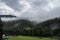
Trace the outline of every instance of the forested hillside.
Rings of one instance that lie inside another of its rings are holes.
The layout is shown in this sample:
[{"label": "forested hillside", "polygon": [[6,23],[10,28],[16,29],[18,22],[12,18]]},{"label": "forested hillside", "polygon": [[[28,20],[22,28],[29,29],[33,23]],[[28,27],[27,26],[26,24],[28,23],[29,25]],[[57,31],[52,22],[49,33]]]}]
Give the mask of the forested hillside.
[{"label": "forested hillside", "polygon": [[4,22],[4,28],[3,26],[4,32],[5,34],[10,35],[20,35],[33,36],[60,36],[60,18],[53,18],[55,19],[51,19],[38,23],[38,24],[35,22],[33,22],[29,20],[25,19],[21,19],[12,21]]}]

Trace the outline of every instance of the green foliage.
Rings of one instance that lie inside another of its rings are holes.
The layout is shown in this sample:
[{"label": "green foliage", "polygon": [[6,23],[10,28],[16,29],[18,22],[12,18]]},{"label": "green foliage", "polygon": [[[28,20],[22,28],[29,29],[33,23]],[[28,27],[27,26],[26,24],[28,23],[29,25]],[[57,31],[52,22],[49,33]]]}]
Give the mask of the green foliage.
[{"label": "green foliage", "polygon": [[[26,36],[56,36],[58,34],[59,35],[58,33],[60,32],[59,30],[60,30],[60,29],[57,29],[60,28],[60,18],[51,19],[43,22],[41,22],[37,24],[35,23],[35,24],[33,22],[25,19],[20,19],[20,20],[10,21],[10,22],[6,22],[6,25],[5,26],[8,26],[8,28],[7,28],[8,30],[6,30],[6,32],[8,35],[26,35]],[[55,29],[52,29],[53,27],[56,27],[54,26],[55,24],[59,24],[57,25],[58,28]],[[36,25],[35,24],[36,24]],[[10,27],[10,28],[9,27]],[[9,28],[9,29],[8,29]]]},{"label": "green foliage", "polygon": [[3,29],[3,24],[0,18],[0,40],[2,40],[3,31],[2,27]]}]

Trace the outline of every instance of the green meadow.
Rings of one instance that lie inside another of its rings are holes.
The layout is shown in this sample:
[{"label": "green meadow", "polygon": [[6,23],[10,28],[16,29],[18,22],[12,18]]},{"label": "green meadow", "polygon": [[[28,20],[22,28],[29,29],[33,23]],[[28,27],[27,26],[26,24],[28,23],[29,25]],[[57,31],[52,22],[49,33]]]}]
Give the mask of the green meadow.
[{"label": "green meadow", "polygon": [[7,40],[58,40],[54,38],[45,38],[37,37],[25,36],[16,36],[18,37],[13,36],[15,37],[11,36],[6,39]]}]

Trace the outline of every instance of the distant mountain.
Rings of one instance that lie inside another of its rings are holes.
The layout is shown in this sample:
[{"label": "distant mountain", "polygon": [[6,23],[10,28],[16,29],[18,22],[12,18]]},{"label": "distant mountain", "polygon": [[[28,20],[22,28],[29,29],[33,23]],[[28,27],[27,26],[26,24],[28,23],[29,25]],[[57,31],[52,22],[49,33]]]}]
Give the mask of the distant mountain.
[{"label": "distant mountain", "polygon": [[[36,25],[37,22],[30,21],[33,23],[34,23],[35,26],[38,27],[43,27],[41,26],[46,27],[50,26],[48,27],[52,29],[52,30],[56,28],[60,28],[60,18],[56,18],[48,20],[47,20],[43,22],[41,22],[37,24]],[[16,27],[14,26],[18,26],[17,27],[21,25],[22,22],[24,23],[25,22],[21,21],[21,19],[17,19],[19,20],[7,21],[9,22],[4,22],[4,29],[8,30],[9,28],[10,30]],[[16,16],[11,16],[14,17]],[[11,17],[10,15],[9,17]],[[32,24],[32,25],[33,25],[34,24]]]},{"label": "distant mountain", "polygon": [[58,18],[50,19],[39,23],[39,24],[36,25],[37,28],[37,26],[40,27],[48,27],[52,30],[59,29],[60,27],[60,17]]},{"label": "distant mountain", "polygon": [[31,26],[34,25],[32,21],[27,20],[23,19],[17,19],[19,20],[8,21],[4,21],[3,25],[4,23],[4,25],[3,29],[9,31],[9,30],[13,30],[14,28],[27,26],[29,27],[31,24]]},{"label": "distant mountain", "polygon": [[15,17],[17,16],[11,15],[0,15],[0,17]]},{"label": "distant mountain", "polygon": [[[18,20],[8,21],[3,23],[4,25],[3,25],[3,29],[6,33],[8,33],[8,34],[15,34],[15,35],[18,34],[18,35],[20,34],[20,35],[25,35],[26,34],[27,35],[27,34],[30,35],[31,33],[32,35],[36,35],[36,36],[44,36],[45,37],[45,36],[57,36],[58,35],[59,36],[60,35],[60,17],[58,18],[51,19],[44,21],[37,24],[37,22],[34,21],[30,21],[25,19],[18,19]],[[32,33],[33,33],[33,34]]]}]

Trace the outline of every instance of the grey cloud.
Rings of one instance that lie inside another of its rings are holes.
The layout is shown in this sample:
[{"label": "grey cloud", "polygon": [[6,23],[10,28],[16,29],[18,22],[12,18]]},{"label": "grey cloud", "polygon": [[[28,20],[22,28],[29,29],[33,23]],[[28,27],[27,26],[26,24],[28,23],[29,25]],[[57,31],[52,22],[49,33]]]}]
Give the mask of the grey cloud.
[{"label": "grey cloud", "polygon": [[[29,18],[32,20],[43,21],[49,19],[57,17],[59,17],[60,15],[59,16],[60,10],[59,12],[60,8],[56,7],[58,8],[54,8],[54,9],[49,11],[49,12],[45,10],[41,9],[41,5],[43,8],[47,3],[48,5],[48,1],[46,0],[45,1],[43,0],[42,1],[38,0],[39,1],[36,0],[32,2],[33,7],[32,10],[34,12],[30,12],[28,11],[24,13],[22,13],[22,17]],[[39,20],[37,20],[37,19],[38,19]]]},{"label": "grey cloud", "polygon": [[38,0],[37,2],[37,0],[33,2],[33,5],[38,6],[46,5],[48,3],[47,0]]},{"label": "grey cloud", "polygon": [[[47,19],[47,17],[46,17],[48,13],[48,12],[43,10],[40,8],[41,9],[38,8],[36,9],[31,9],[34,11],[30,12],[28,11],[21,14],[22,17],[27,18],[31,20],[42,21]],[[38,9],[38,10],[37,11],[37,9]]]},{"label": "grey cloud", "polygon": [[[41,9],[43,8],[49,3],[48,0],[27,0],[27,2],[29,2],[32,7],[31,11],[32,9],[32,13],[30,10],[25,11],[27,12],[21,13],[21,18],[22,17],[27,18],[31,20],[42,21],[56,17],[60,17],[60,7],[54,8],[48,12],[48,11]],[[16,11],[20,10],[20,13],[21,11],[23,7],[23,6],[18,3],[18,0],[2,0],[2,2],[4,2],[10,7],[13,9],[18,10]],[[23,0],[21,0],[21,1],[22,1]],[[18,16],[18,15],[17,14],[17,16]]]},{"label": "grey cloud", "polygon": [[2,2],[5,2],[8,6],[12,8],[12,9],[19,10],[22,8],[22,4],[21,6],[18,2],[18,0],[2,0]]},{"label": "grey cloud", "polygon": [[58,7],[54,8],[54,9],[50,11],[50,16],[51,14],[53,18],[53,16],[59,17],[60,15],[60,7]]}]

